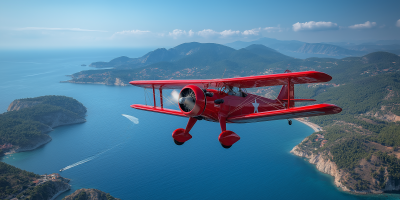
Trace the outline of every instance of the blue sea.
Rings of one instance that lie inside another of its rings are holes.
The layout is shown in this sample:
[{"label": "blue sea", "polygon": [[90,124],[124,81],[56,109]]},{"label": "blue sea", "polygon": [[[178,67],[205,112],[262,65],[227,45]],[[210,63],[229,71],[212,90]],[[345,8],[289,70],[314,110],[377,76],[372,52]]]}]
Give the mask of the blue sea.
[{"label": "blue sea", "polygon": [[[58,173],[61,168],[69,168],[60,174],[71,180],[72,189],[57,198],[58,200],[80,188],[96,188],[122,199],[290,199],[309,200],[314,199],[335,200],[398,199],[400,195],[396,194],[372,195],[355,195],[340,191],[333,183],[333,178],[316,170],[316,167],[305,160],[289,153],[292,148],[313,132],[311,128],[294,120],[292,126],[288,125],[286,120],[245,124],[228,124],[227,128],[239,134],[242,139],[230,149],[223,149],[217,140],[221,130],[218,123],[199,121],[191,131],[193,138],[182,146],[175,145],[171,136],[175,129],[185,127],[188,119],[137,110],[128,107],[132,104],[145,103],[143,88],[82,84],[59,83],[69,79],[68,75],[84,70],[97,70],[86,66],[80,65],[98,61],[108,61],[119,56],[140,57],[152,49],[60,49],[55,50],[0,50],[0,112],[6,112],[8,105],[15,99],[35,97],[45,95],[63,95],[75,98],[87,107],[87,123],[58,127],[49,134],[53,140],[49,143],[33,151],[19,153],[3,157],[2,161],[22,169],[39,174]],[[134,124],[121,114],[131,115],[139,119],[139,124]]]}]

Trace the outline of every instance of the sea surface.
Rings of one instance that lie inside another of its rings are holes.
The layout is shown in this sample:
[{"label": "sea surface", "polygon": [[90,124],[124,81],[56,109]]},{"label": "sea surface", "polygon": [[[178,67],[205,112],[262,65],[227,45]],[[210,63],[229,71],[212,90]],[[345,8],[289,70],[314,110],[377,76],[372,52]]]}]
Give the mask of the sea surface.
[{"label": "sea surface", "polygon": [[[318,171],[314,165],[310,164],[304,159],[288,153],[292,148],[313,132],[311,128],[297,121],[293,121],[293,125],[289,126],[286,120],[245,124],[227,124],[228,129],[240,134],[241,140],[230,149],[223,149],[217,140],[221,130],[218,123],[199,121],[191,131],[193,138],[181,146],[174,145],[171,135],[175,129],[186,127],[187,118],[165,115],[131,109],[129,105],[138,103],[145,104],[144,92],[143,88],[82,84],[59,83],[69,79],[68,75],[84,70],[97,70],[83,65],[98,61],[108,61],[119,56],[140,57],[152,49],[61,49],[57,50],[0,50],[0,112],[6,112],[8,105],[15,99],[35,97],[45,95],[63,95],[75,98],[87,107],[87,123],[58,127],[49,134],[53,140],[49,143],[33,151],[19,153],[3,157],[2,161],[22,169],[39,174],[59,172],[62,168],[67,169],[59,174],[71,180],[72,189],[57,198],[58,200],[80,188],[96,188],[122,199],[286,199],[309,200],[314,199],[335,200],[398,199],[400,195],[396,194],[372,195],[355,195],[340,191],[333,183],[333,178]],[[129,115],[138,118],[138,125],[121,114]]]}]

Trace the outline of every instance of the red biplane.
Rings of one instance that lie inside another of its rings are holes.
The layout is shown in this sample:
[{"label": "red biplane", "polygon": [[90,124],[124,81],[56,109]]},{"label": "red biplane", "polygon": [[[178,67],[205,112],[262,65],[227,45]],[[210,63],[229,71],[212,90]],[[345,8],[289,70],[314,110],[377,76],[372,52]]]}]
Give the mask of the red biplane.
[{"label": "red biplane", "polygon": [[[279,74],[220,79],[198,80],[161,80],[131,81],[130,84],[140,87],[153,89],[153,96],[154,106],[143,105],[137,104],[131,105],[131,108],[190,118],[185,129],[181,128],[175,130],[172,134],[174,141],[177,145],[181,145],[193,137],[189,133],[197,120],[205,120],[215,122],[219,122],[222,131],[218,138],[221,144],[225,148],[229,148],[241,138],[235,133],[226,129],[226,123],[245,123],[265,121],[287,119],[291,126],[291,118],[295,118],[335,114],[341,112],[341,108],[332,104],[320,104],[295,107],[295,102],[306,101],[316,101],[312,99],[294,99],[294,84],[299,84],[327,82],[333,78],[327,74],[315,71],[295,72],[290,72],[288,69],[285,73]],[[244,88],[250,88],[270,86],[283,85],[279,94],[275,100],[252,94],[246,92]],[[181,89],[178,99],[180,111],[166,108],[163,107],[163,89]],[[159,88],[160,96],[160,107],[156,106],[155,90]]]}]

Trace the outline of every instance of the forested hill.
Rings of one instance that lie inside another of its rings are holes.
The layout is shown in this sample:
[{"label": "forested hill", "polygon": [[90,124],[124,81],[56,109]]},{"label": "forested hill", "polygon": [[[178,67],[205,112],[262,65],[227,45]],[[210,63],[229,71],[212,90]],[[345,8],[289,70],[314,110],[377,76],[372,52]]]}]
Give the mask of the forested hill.
[{"label": "forested hill", "polygon": [[[238,50],[218,44],[187,43],[168,50],[162,50],[158,49],[141,58],[145,60],[141,64],[147,64],[148,60],[157,60],[160,62],[152,62],[144,67],[136,68],[139,66],[125,61],[125,64],[113,65],[114,69],[98,70],[89,70],[73,74],[72,79],[68,82],[81,83],[98,83],[114,85],[126,85],[129,81],[141,79],[165,79],[212,78],[220,78],[224,73],[224,77],[245,76],[257,74],[265,74],[270,65],[276,63],[285,61],[289,62],[298,60],[287,56],[262,45],[254,45]],[[167,57],[168,53],[162,54],[158,51],[169,52],[175,52],[175,57]],[[110,61],[108,65],[116,62]]]},{"label": "forested hill", "polygon": [[318,157],[326,163],[332,161],[336,168],[330,172],[335,178],[335,183],[348,190],[359,193],[374,193],[396,191],[400,190],[400,87],[400,56],[384,52],[375,52],[362,57],[347,58],[335,61],[335,67],[320,65],[317,70],[326,72],[334,78],[330,83],[298,86],[296,91],[297,98],[314,98],[321,102],[333,103],[343,108],[343,112],[335,115],[313,117],[308,120],[323,126],[324,130],[313,134],[296,147],[297,154],[312,158]]},{"label": "forested hill", "polygon": [[0,154],[3,151],[9,151],[10,149],[19,150],[26,148],[29,150],[36,148],[38,145],[43,144],[51,140],[50,136],[44,133],[50,132],[53,128],[58,126],[85,122],[84,115],[85,117],[86,109],[80,102],[72,98],[63,96],[44,96],[40,97],[15,100],[10,105],[7,112],[0,114],[0,145],[5,147],[0,148]]}]

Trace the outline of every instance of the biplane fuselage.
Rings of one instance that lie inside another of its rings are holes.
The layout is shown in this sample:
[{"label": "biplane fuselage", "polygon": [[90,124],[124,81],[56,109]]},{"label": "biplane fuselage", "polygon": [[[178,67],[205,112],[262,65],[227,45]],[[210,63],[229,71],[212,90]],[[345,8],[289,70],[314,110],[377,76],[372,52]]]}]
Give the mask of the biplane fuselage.
[{"label": "biplane fuselage", "polygon": [[[324,82],[331,80],[331,76],[320,72],[311,71],[307,72],[300,72],[257,76],[223,79],[201,80],[174,80],[132,81],[130,84],[141,87],[153,89],[153,96],[154,106],[135,104],[131,106],[132,108],[190,118],[185,129],[181,128],[174,131],[172,135],[176,144],[181,145],[193,137],[189,133],[191,129],[198,120],[205,120],[220,123],[222,133],[219,135],[219,141],[224,148],[229,148],[241,138],[235,133],[226,129],[226,123],[245,123],[285,119],[289,119],[289,125],[291,125],[290,119],[294,118],[333,114],[341,112],[341,108],[331,104],[319,104],[297,107],[295,107],[295,102],[300,101],[316,101],[312,99],[294,99],[294,84],[298,84]],[[261,96],[248,93],[241,90],[246,88],[270,86],[283,85],[281,91],[276,99],[271,99]],[[183,88],[179,95],[179,104],[180,111],[166,108],[163,107],[163,89],[176,89]],[[160,107],[156,105],[155,91],[157,88],[160,93]],[[212,90],[210,87],[217,88]]]}]

